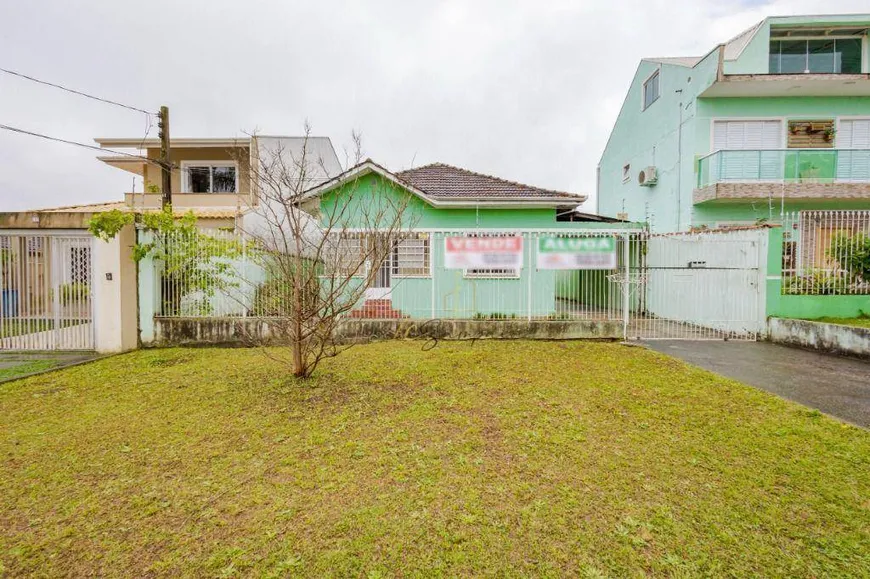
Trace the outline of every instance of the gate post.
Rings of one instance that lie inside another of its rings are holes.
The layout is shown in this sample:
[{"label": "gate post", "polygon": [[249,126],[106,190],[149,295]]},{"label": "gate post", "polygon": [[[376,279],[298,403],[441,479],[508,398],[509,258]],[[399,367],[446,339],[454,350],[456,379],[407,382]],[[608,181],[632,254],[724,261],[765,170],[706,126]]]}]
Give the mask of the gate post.
[{"label": "gate post", "polygon": [[623,286],[623,340],[628,340],[628,331],[629,321],[631,285],[630,284],[630,244],[631,234],[627,231],[624,235],[624,249],[623,251],[625,284]]}]

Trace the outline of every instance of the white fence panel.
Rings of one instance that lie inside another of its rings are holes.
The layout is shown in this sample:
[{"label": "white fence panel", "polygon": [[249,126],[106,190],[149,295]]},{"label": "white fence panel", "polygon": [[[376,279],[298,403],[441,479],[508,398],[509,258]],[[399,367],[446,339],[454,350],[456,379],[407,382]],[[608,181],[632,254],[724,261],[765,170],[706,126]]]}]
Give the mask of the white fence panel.
[{"label": "white fence panel", "polygon": [[766,255],[767,229],[750,229],[715,232],[657,235],[649,237],[646,260],[646,316],[636,319],[639,337],[651,339],[755,339],[764,327],[763,261]]},{"label": "white fence panel", "polygon": [[0,239],[0,350],[89,350],[94,348],[94,334],[92,292],[92,238],[88,236],[61,236],[44,234],[30,235],[1,234]]}]

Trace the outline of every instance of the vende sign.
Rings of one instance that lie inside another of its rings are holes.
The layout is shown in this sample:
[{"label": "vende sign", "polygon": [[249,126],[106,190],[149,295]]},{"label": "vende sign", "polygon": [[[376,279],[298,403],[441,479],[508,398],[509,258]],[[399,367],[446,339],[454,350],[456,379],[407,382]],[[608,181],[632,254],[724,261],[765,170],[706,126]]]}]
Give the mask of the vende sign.
[{"label": "vende sign", "polygon": [[538,238],[537,268],[554,270],[565,269],[613,269],[617,267],[616,241],[615,237],[567,237],[543,236]]},{"label": "vende sign", "polygon": [[523,238],[519,236],[491,237],[457,237],[445,237],[445,268],[452,269],[512,269],[521,268],[523,263]]}]

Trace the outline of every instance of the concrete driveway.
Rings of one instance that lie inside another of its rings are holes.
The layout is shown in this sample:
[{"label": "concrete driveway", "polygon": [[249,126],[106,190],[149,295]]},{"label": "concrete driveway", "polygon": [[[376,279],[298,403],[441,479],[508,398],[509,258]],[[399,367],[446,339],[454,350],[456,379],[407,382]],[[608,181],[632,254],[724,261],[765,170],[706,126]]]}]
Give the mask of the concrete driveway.
[{"label": "concrete driveway", "polygon": [[773,393],[860,426],[870,429],[870,361],[835,356],[761,342],[679,341],[645,341],[647,347],[719,374]]}]

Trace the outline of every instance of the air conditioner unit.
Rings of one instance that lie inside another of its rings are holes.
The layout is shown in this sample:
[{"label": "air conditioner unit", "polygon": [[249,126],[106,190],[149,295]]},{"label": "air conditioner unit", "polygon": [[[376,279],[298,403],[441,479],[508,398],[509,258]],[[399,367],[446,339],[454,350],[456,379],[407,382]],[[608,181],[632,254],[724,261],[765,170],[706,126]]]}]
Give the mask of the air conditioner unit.
[{"label": "air conditioner unit", "polygon": [[644,186],[648,187],[653,186],[657,183],[657,172],[656,167],[652,166],[648,166],[641,170],[638,175],[638,182],[640,186]]}]

